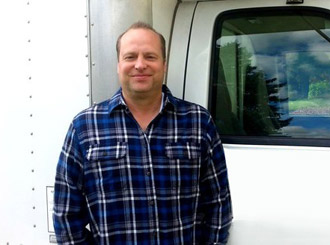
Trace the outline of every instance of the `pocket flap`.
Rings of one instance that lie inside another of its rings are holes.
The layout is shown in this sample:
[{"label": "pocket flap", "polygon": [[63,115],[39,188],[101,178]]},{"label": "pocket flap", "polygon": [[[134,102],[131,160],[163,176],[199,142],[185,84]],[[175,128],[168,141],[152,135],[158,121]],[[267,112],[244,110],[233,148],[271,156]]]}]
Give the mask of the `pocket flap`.
[{"label": "pocket flap", "polygon": [[168,158],[173,159],[195,159],[200,157],[201,153],[201,149],[200,144],[199,144],[192,142],[181,142],[179,143],[167,143],[165,147],[166,155]]},{"label": "pocket flap", "polygon": [[117,144],[115,145],[110,146],[92,145],[90,147],[87,151],[87,158],[89,161],[113,159],[119,159],[125,156],[127,151],[127,142],[117,142]]}]

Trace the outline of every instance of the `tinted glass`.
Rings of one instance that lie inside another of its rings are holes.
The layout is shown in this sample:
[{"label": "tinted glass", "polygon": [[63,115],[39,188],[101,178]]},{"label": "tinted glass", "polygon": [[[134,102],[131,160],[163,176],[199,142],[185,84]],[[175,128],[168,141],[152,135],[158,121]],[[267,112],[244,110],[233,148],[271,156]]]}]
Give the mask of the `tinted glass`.
[{"label": "tinted glass", "polygon": [[330,138],[330,23],[329,16],[313,11],[299,11],[282,9],[277,11],[248,12],[234,13],[221,16],[217,19],[215,31],[213,61],[212,84],[210,98],[210,109],[221,134],[226,136],[254,136],[304,138]]}]

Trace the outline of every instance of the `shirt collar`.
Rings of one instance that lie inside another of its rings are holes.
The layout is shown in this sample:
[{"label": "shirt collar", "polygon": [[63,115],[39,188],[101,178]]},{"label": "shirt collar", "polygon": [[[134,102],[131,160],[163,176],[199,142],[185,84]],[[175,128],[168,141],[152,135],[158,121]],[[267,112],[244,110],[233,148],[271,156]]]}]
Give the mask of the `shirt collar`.
[{"label": "shirt collar", "polygon": [[163,85],[163,86],[162,90],[165,95],[164,104],[164,106],[162,107],[170,109],[171,108],[175,110],[176,110],[178,103],[178,102],[177,98],[174,97],[171,92],[166,85]]},{"label": "shirt collar", "polygon": [[[163,94],[163,98],[161,110],[173,108],[175,110],[177,106],[177,102],[176,98],[172,95],[171,91],[168,89],[166,85],[163,85],[162,90]],[[127,106],[122,95],[122,89],[120,88],[113,96],[109,101],[109,114],[112,113],[113,110],[117,108],[123,107],[127,108]]]},{"label": "shirt collar", "polygon": [[114,109],[121,107],[127,107],[123,99],[121,89],[121,87],[112,97],[109,101],[109,114],[111,114]]}]

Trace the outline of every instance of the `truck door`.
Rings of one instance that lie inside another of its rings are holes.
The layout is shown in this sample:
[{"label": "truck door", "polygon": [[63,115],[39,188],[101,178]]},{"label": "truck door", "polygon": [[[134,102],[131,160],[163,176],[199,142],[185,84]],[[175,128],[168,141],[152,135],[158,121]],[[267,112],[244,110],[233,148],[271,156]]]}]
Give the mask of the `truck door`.
[{"label": "truck door", "polygon": [[[167,83],[170,88],[181,86],[183,91],[179,96],[207,107],[210,111],[217,125],[224,144],[227,161],[233,201],[234,221],[229,244],[237,245],[280,244],[330,244],[330,220],[328,188],[330,184],[329,172],[330,140],[330,2],[326,1],[307,0],[301,4],[287,4],[285,0],[274,3],[260,1],[226,0],[228,1],[204,1],[196,4],[191,22],[190,36],[187,44],[175,42],[175,31],[172,47],[177,52],[169,54],[172,60],[186,57],[186,64],[179,81],[173,79],[174,69],[170,65]],[[179,8],[176,21],[186,18],[179,13],[185,8],[183,3]],[[186,45],[182,53],[178,53],[180,45]]]}]

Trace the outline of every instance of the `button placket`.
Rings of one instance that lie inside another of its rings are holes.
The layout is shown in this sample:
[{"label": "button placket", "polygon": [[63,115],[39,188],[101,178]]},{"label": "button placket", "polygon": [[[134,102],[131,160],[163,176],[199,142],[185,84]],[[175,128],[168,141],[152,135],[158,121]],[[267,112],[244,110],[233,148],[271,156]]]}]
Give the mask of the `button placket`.
[{"label": "button placket", "polygon": [[[153,167],[151,151],[150,143],[149,138],[150,140],[150,134],[148,138],[147,133],[143,133],[143,137],[144,137],[143,143],[146,148],[145,149],[145,156],[147,160],[146,162],[145,169],[145,174],[146,178],[145,178],[147,189],[146,196],[148,201],[147,202],[149,207],[150,227],[151,229],[154,228],[152,233],[152,240],[157,238],[157,231],[159,228],[157,211],[156,196],[155,189],[156,191],[156,189],[153,177]],[[154,242],[156,243],[155,239]]]}]

